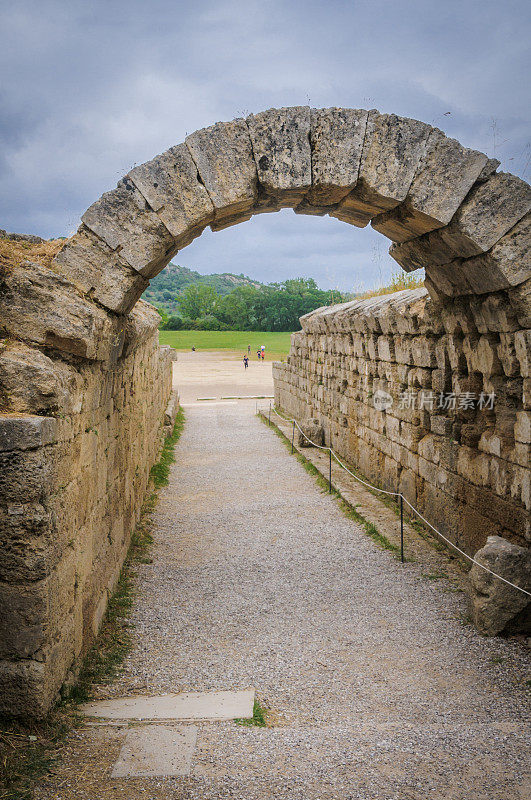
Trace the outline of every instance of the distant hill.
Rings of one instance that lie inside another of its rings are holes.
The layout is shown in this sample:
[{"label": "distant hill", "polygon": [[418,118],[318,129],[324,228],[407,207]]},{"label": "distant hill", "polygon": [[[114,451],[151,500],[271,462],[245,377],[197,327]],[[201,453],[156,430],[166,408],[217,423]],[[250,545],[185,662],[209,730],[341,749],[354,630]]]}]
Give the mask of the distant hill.
[{"label": "distant hill", "polygon": [[177,305],[175,298],[180,291],[190,284],[204,284],[212,286],[219,294],[224,296],[237,287],[243,285],[250,285],[258,287],[262,284],[242,274],[225,273],[204,275],[171,262],[159,275],[152,279],[149,286],[141,297],[145,300],[170,312],[176,309]]}]

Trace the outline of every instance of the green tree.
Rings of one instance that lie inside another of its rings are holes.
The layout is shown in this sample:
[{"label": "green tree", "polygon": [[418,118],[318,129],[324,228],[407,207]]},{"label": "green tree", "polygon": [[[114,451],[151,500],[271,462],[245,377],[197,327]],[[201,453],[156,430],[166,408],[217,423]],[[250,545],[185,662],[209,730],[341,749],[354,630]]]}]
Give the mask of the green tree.
[{"label": "green tree", "polygon": [[210,315],[214,315],[219,304],[219,297],[215,290],[211,286],[202,284],[191,284],[181,291],[177,297],[180,312],[182,316],[188,317],[193,320]]}]

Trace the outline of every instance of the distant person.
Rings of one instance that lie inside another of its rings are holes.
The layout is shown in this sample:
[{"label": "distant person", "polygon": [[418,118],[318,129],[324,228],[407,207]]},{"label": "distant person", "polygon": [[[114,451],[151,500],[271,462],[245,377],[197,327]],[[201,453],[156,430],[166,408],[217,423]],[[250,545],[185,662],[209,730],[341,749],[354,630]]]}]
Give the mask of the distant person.
[{"label": "distant person", "polygon": [[195,346],[192,346],[191,350],[192,348],[192,351],[196,352],[194,351],[196,350]]},{"label": "distant person", "polygon": [[248,356],[246,355],[245,354],[243,358],[244,368],[246,369],[248,368],[249,360]]},{"label": "distant person", "polygon": [[251,353],[251,346],[249,343],[247,349],[248,357]]},{"label": "distant person", "polygon": [[261,352],[260,348],[257,352],[257,356],[259,361],[261,360]]},{"label": "distant person", "polygon": [[265,347],[263,344],[260,349],[261,351],[261,356],[262,360],[265,360]]}]

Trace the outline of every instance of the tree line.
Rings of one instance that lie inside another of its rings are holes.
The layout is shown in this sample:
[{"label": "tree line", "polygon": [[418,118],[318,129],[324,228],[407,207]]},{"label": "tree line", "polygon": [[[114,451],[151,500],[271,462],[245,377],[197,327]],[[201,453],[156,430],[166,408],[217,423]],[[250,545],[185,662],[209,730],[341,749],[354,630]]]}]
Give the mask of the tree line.
[{"label": "tree line", "polygon": [[278,283],[256,286],[242,284],[226,295],[219,294],[212,286],[197,284],[187,286],[177,295],[178,313],[170,314],[159,308],[162,317],[161,328],[168,330],[193,329],[204,330],[294,331],[299,329],[299,317],[320,307],[342,302],[352,298],[336,290],[320,290],[315,281],[308,278],[297,278]]}]

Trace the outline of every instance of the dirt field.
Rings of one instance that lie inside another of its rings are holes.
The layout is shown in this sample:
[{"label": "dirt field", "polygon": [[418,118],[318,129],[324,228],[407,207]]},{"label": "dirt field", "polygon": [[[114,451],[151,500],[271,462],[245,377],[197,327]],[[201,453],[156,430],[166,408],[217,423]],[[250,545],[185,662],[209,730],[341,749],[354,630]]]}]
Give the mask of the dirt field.
[{"label": "dirt field", "polygon": [[185,404],[194,402],[203,397],[211,397],[220,400],[223,396],[273,395],[272,361],[258,362],[256,355],[252,356],[246,371],[239,353],[231,351],[197,351],[195,352],[179,352],[178,359],[174,364],[174,386],[179,391],[181,402]]}]

